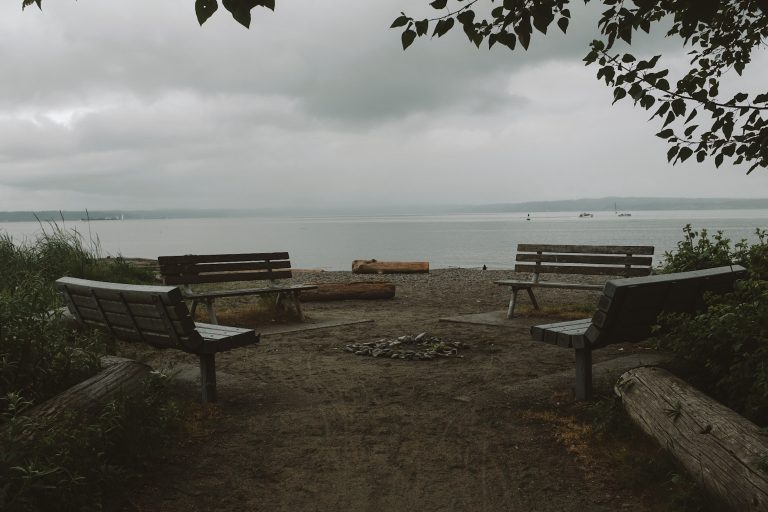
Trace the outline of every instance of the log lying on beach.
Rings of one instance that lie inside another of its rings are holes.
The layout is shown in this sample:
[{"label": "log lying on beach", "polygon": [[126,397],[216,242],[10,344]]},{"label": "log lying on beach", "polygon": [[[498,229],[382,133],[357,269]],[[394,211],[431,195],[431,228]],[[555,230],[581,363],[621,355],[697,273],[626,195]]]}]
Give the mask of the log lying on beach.
[{"label": "log lying on beach", "polygon": [[301,302],[316,301],[327,301],[353,299],[360,300],[390,299],[395,296],[395,286],[393,283],[377,281],[371,281],[369,282],[331,283],[324,283],[316,284],[317,288],[309,290],[303,290],[300,295]]},{"label": "log lying on beach", "polygon": [[97,411],[105,405],[116,398],[129,395],[139,390],[151,371],[150,367],[132,360],[112,357],[106,357],[101,359],[104,367],[98,374],[75,385],[46,401],[28,410],[25,414],[31,417],[40,418],[53,418],[64,412],[78,414]]},{"label": "log lying on beach", "polygon": [[615,388],[632,420],[670,452],[702,486],[734,511],[768,511],[768,474],[764,468],[768,450],[768,436],[754,424],[662,369],[649,367],[632,369],[621,376]]},{"label": "log lying on beach", "polygon": [[372,260],[354,260],[352,263],[352,272],[358,274],[383,274],[406,273],[429,273],[429,262],[388,262]]}]

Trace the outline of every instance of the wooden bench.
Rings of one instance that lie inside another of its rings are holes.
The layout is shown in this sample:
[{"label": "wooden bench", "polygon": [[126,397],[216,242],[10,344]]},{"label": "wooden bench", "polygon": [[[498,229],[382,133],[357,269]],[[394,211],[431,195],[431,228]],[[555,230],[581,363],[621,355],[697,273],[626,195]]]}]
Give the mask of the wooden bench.
[{"label": "wooden bench", "polygon": [[576,400],[588,400],[591,396],[592,366],[592,349],[616,343],[641,341],[649,337],[660,313],[684,312],[689,313],[704,309],[704,292],[724,293],[732,290],[735,281],[747,273],[743,267],[735,265],[710,269],[633,278],[611,280],[606,283],[592,319],[569,321],[530,327],[533,339],[576,350]]},{"label": "wooden bench", "polygon": [[[284,294],[291,294],[298,318],[303,319],[298,293],[303,290],[316,289],[316,285],[279,285],[276,280],[293,277],[288,252],[268,253],[167,256],[158,257],[160,272],[166,285],[184,285],[184,298],[192,301],[191,312],[194,316],[198,302],[203,301],[208,312],[209,320],[212,324],[218,324],[213,303],[217,298],[254,295],[276,294],[276,304],[280,304]],[[256,288],[233,289],[197,292],[193,291],[191,285],[200,284],[232,282],[237,281],[268,281],[269,285]]]},{"label": "wooden bench", "polygon": [[507,313],[507,318],[513,317],[518,291],[525,289],[534,307],[537,311],[539,307],[533,292],[533,288],[602,289],[603,284],[592,284],[568,282],[539,281],[540,274],[545,273],[589,275],[599,275],[629,277],[645,276],[651,273],[653,246],[618,246],[518,244],[517,250],[515,272],[533,273],[532,280],[527,281],[513,280],[499,280],[494,283],[512,287],[512,292]]},{"label": "wooden bench", "polygon": [[199,323],[194,322],[178,287],[133,285],[86,280],[67,277],[56,280],[56,286],[65,299],[69,310],[82,325],[98,328],[107,331],[113,338],[130,342],[141,342],[158,348],[182,350],[199,356],[203,402],[216,402],[216,390],[215,354],[259,342],[260,336],[254,330]]}]

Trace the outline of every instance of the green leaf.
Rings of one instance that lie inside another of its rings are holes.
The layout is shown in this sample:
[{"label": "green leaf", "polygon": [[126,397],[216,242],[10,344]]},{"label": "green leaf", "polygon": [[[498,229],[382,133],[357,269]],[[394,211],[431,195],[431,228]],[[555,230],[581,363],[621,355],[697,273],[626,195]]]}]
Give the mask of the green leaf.
[{"label": "green leaf", "polygon": [[667,158],[668,162],[672,161],[672,160],[676,155],[678,153],[679,147],[677,146],[673,146],[668,150],[667,154]]},{"label": "green leaf", "polygon": [[569,19],[566,17],[561,17],[557,22],[558,26],[564,34],[565,32],[566,34],[569,23]]},{"label": "green leaf", "polygon": [[403,50],[406,50],[414,41],[417,36],[416,32],[411,29],[407,29],[402,33],[401,37],[401,41]]},{"label": "green leaf", "polygon": [[721,164],[722,164],[724,159],[724,155],[722,154],[717,154],[715,158],[715,162],[716,168],[719,168]]},{"label": "green leaf", "polygon": [[664,139],[668,139],[670,137],[674,135],[674,131],[671,129],[664,129],[656,134],[656,136]]},{"label": "green leaf", "polygon": [[624,89],[620,87],[616,87],[614,90],[614,99],[613,104],[625,97],[627,93]]},{"label": "green leaf", "polygon": [[687,147],[682,147],[679,152],[678,154],[678,158],[682,163],[686,160],[693,154],[693,150],[691,148]]},{"label": "green leaf", "polygon": [[23,0],[22,6],[22,10],[23,10],[27,7],[33,5],[31,4],[36,4],[39,9],[42,10],[41,5],[41,0]]},{"label": "green leaf", "polygon": [[497,35],[497,42],[504,45],[511,50],[515,49],[517,37],[513,34],[504,32]]},{"label": "green leaf", "polygon": [[453,27],[455,22],[453,18],[446,18],[448,19],[439,20],[436,25],[433,34],[433,38],[436,34],[438,37],[442,37],[446,33]]},{"label": "green leaf", "polygon": [[218,8],[218,4],[217,0],[196,0],[195,4],[195,8],[196,14],[198,21],[201,26],[216,12]]},{"label": "green leaf", "polygon": [[447,4],[447,0],[435,0],[429,4],[435,9],[441,9],[445,8]]},{"label": "green leaf", "polygon": [[754,98],[754,102],[757,103],[763,103],[768,102],[768,93],[762,93],[764,94],[759,94]]},{"label": "green leaf", "polygon": [[681,116],[685,114],[686,109],[686,105],[685,100],[681,99],[682,98],[678,98],[673,100],[671,106],[672,110],[676,116]]},{"label": "green leaf", "polygon": [[404,15],[401,15],[393,21],[392,26],[391,24],[390,28],[395,28],[399,27],[404,26],[408,23],[410,18]]},{"label": "green leaf", "polygon": [[415,26],[418,37],[419,36],[425,35],[428,31],[428,25],[429,23],[427,19],[423,19],[423,20],[415,22]]},{"label": "green leaf", "polygon": [[248,5],[248,0],[222,0],[222,3],[226,9],[230,12],[235,20],[247,28],[249,28],[251,20],[251,11],[252,5]]},{"label": "green leaf", "polygon": [[627,63],[634,62],[636,59],[633,55],[629,54],[624,54],[622,58],[622,62]]},{"label": "green leaf", "polygon": [[699,162],[700,163],[704,161],[706,157],[706,152],[704,151],[700,151],[696,153],[697,162]]}]

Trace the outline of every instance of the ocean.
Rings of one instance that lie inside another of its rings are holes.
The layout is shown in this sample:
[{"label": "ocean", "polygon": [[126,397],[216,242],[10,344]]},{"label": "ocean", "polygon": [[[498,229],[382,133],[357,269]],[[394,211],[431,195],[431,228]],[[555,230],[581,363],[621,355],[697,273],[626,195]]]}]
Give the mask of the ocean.
[{"label": "ocean", "polygon": [[[271,217],[68,221],[57,226],[80,233],[86,242],[98,243],[102,255],[154,258],[160,255],[289,251],[294,268],[349,270],[353,259],[369,259],[411,261],[429,261],[431,268],[463,267],[470,268],[486,265],[492,269],[508,269],[514,266],[515,246],[520,243],[631,245],[652,245],[656,247],[654,259],[658,264],[666,251],[673,251],[683,235],[682,227],[689,223],[696,229],[707,229],[711,235],[720,230],[734,242],[743,238],[755,241],[755,228],[768,229],[768,210],[698,210],[694,211],[637,211],[626,217],[619,217],[613,212],[595,212],[593,217],[579,217],[579,212],[530,212],[530,222],[524,213],[479,214],[298,217]],[[17,243],[28,240],[51,226],[34,222],[0,222],[0,233],[9,233]]]}]

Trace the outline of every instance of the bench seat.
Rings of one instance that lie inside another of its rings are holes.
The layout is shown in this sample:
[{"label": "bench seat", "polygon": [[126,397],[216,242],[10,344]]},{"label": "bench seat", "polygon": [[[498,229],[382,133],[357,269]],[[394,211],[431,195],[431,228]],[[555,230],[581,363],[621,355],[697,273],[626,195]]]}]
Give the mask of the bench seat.
[{"label": "bench seat", "polygon": [[209,351],[214,352],[223,352],[242,347],[254,344],[258,341],[258,336],[253,329],[194,322],[195,329],[200,335],[209,347]]},{"label": "bench seat", "polygon": [[611,280],[606,283],[592,318],[538,325],[530,328],[531,335],[534,340],[552,344],[561,347],[574,349],[576,358],[576,400],[588,400],[591,396],[592,349],[612,344],[641,341],[651,336],[653,327],[661,313],[693,313],[705,308],[704,295],[709,292],[722,294],[733,290],[735,281],[746,275],[746,271],[742,266],[735,265],[702,270]]},{"label": "bench seat", "polygon": [[537,282],[513,280],[499,280],[494,282],[495,284],[516,287],[519,289],[534,288],[551,288],[570,289],[593,290],[602,290],[604,285],[605,284],[574,283],[549,281],[541,281]]},{"label": "bench seat", "polygon": [[257,295],[273,293],[291,293],[304,290],[316,289],[317,285],[303,285],[277,286],[254,288],[249,288],[226,290],[219,290],[208,292],[193,292],[184,294],[185,299],[195,299],[218,298],[252,295]]}]

